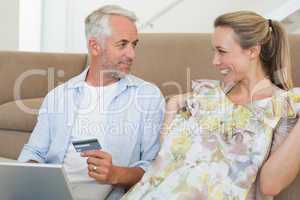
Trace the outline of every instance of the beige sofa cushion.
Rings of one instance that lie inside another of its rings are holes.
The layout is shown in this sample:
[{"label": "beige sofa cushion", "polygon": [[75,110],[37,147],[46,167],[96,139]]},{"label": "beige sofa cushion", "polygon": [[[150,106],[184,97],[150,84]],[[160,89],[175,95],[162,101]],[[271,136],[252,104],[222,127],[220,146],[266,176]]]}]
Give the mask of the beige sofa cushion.
[{"label": "beige sofa cushion", "polygon": [[16,160],[2,157],[0,157],[0,162],[18,162]]},{"label": "beige sofa cushion", "polygon": [[30,132],[32,131],[34,126],[35,126],[36,121],[36,117],[38,110],[41,105],[43,98],[32,98],[34,99],[17,100],[19,101],[10,102],[0,105],[0,125],[1,129],[10,130],[14,130]]},{"label": "beige sofa cushion", "polygon": [[17,159],[21,150],[23,147],[25,143],[27,143],[29,137],[31,133],[29,132],[20,131],[6,130],[0,129],[0,157],[3,157],[13,159]]}]

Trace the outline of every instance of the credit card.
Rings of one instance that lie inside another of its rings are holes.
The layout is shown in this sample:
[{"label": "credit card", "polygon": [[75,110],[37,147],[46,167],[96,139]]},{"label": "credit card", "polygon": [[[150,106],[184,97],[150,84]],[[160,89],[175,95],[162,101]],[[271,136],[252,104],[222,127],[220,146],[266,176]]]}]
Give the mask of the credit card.
[{"label": "credit card", "polygon": [[72,143],[76,151],[76,152],[80,152],[92,150],[97,150],[101,149],[101,146],[97,139],[89,139],[85,140],[82,140],[72,141]]}]

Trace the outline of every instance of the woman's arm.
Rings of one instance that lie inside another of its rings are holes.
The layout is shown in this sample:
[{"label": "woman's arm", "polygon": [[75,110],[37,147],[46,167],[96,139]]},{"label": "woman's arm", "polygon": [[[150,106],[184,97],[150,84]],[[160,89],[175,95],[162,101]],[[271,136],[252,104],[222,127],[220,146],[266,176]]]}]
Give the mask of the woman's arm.
[{"label": "woman's arm", "polygon": [[191,96],[193,93],[184,93],[186,94],[182,94],[171,97],[167,102],[166,106],[165,117],[164,121],[160,134],[160,141],[162,144],[164,137],[168,132],[169,127],[175,116],[178,111],[185,106],[185,104],[187,97]]},{"label": "woman's arm", "polygon": [[299,146],[300,138],[300,120],[298,120],[296,124],[292,129],[283,143],[279,146],[277,150],[274,151],[265,163],[262,168],[260,174],[260,185],[261,191],[264,195],[271,196],[275,196],[281,192],[285,188],[294,180],[298,173],[300,168],[300,144]]}]

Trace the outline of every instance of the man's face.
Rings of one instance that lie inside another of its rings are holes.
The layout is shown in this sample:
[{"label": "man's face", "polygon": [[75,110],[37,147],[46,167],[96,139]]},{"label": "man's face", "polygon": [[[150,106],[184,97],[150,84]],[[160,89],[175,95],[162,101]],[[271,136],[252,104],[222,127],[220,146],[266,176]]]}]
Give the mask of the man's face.
[{"label": "man's face", "polygon": [[[104,47],[101,52],[99,58],[103,69],[108,71],[112,70],[117,72],[120,75],[124,73],[126,74],[130,72],[130,68],[132,64],[135,57],[135,48],[138,42],[138,36],[137,29],[134,23],[126,17],[120,16],[115,15],[110,17],[110,23],[112,34],[111,36],[105,39],[104,43]],[[116,73],[111,73],[115,75]]]}]

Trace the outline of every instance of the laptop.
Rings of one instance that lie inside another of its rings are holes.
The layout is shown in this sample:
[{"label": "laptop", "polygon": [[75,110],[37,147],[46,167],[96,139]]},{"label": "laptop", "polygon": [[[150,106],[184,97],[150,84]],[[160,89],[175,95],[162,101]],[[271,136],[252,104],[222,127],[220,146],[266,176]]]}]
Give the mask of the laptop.
[{"label": "laptop", "polygon": [[3,200],[72,200],[74,199],[64,171],[62,165],[27,163],[4,162],[0,162],[0,199]]}]

